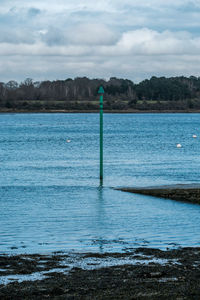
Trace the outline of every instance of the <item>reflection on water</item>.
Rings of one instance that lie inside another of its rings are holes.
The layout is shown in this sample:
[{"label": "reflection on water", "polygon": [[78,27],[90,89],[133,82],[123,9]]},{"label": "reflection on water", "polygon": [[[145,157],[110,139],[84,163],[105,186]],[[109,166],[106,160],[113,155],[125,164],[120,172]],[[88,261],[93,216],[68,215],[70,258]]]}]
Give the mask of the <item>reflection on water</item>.
[{"label": "reflection on water", "polygon": [[[100,252],[127,251],[140,246],[161,248],[183,246],[198,246],[200,241],[200,206],[120,192],[110,188],[120,186],[141,186],[165,184],[198,182],[200,159],[199,153],[200,141],[198,132],[200,127],[200,119],[198,114],[141,114],[137,115],[125,114],[105,114],[104,119],[104,187],[99,186],[99,129],[98,114],[6,114],[0,116],[1,133],[0,138],[0,246],[1,252],[41,252],[62,250],[67,251],[96,251]],[[176,144],[181,143],[183,148],[177,149]],[[192,138],[192,134],[197,134],[197,139]],[[70,139],[70,143],[65,142]]]},{"label": "reflection on water", "polygon": [[98,225],[97,225],[99,229],[99,252],[102,253],[103,253],[104,248],[103,245],[103,234],[102,230],[103,226],[104,207],[103,198],[103,188],[102,183],[101,181],[98,191],[98,209],[97,207],[98,211]]}]

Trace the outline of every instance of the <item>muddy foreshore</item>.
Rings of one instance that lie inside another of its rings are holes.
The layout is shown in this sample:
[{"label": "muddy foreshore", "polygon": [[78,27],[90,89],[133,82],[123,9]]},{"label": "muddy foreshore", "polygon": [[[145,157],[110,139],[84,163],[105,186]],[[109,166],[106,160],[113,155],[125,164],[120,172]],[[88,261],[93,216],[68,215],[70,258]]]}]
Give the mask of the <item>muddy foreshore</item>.
[{"label": "muddy foreshore", "polygon": [[197,204],[200,204],[200,185],[198,184],[178,184],[174,185],[159,186],[151,187],[146,187],[120,188],[116,189],[121,191],[133,193],[140,194],[157,197],[162,198],[166,198],[179,201]]},{"label": "muddy foreshore", "polygon": [[[0,299],[4,300],[8,299],[12,300],[21,299],[85,299],[149,299],[153,300],[168,299],[200,299],[200,248],[182,248],[163,251],[158,249],[143,248],[133,249],[128,253],[111,253],[99,254],[91,253],[79,254],[79,261],[81,261],[82,267],[75,265],[72,257],[64,253],[54,253],[50,255],[30,255],[26,254],[7,256],[9,255],[0,255]],[[38,277],[42,272],[42,278]],[[34,274],[38,275],[30,279]],[[106,263],[110,262],[109,267]]]}]

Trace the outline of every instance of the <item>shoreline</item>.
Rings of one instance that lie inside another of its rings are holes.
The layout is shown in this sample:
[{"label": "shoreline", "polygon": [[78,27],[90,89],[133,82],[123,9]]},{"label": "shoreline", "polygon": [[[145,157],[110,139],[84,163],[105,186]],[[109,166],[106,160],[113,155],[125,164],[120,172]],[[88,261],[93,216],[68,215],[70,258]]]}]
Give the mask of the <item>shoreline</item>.
[{"label": "shoreline", "polygon": [[[41,109],[42,110],[37,110],[29,109],[31,110],[17,109],[0,109],[0,114],[6,114],[11,113],[9,114],[24,113],[99,113],[99,110],[67,110],[57,109],[59,110],[53,109],[49,109],[45,110]],[[127,110],[104,110],[104,113],[110,113],[115,114],[119,113],[126,114],[146,114],[159,113],[163,114],[170,113],[200,113],[200,110],[138,110],[131,109]]]},{"label": "shoreline", "polygon": [[[79,258],[79,264],[75,263],[76,256],[71,257],[67,254],[61,252],[50,255],[28,254],[8,256],[9,255],[0,255],[0,299],[4,300],[17,299],[31,300],[34,299],[100,299],[152,299],[156,300],[165,299],[199,299],[200,293],[200,247],[188,248],[183,248],[162,250],[149,248],[137,248],[128,253],[90,253],[76,254]],[[7,282],[5,280],[6,276],[11,279]]]},{"label": "shoreline", "polygon": [[161,198],[165,198],[182,202],[185,202],[195,204],[200,204],[200,184],[177,184],[173,185],[155,186],[147,187],[143,187],[123,188],[116,188],[116,190],[120,190],[124,192],[126,192],[145,195],[148,196],[158,197]]}]

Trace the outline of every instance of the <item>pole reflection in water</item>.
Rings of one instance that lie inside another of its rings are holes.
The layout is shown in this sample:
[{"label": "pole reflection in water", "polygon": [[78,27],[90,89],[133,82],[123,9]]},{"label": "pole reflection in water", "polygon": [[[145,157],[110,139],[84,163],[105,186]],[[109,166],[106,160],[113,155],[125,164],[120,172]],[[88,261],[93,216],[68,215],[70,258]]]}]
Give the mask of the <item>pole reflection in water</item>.
[{"label": "pole reflection in water", "polygon": [[104,225],[104,220],[103,222],[105,211],[104,213],[104,208],[103,191],[103,187],[101,184],[98,189],[98,204],[97,209],[98,207],[98,221],[99,235],[98,239],[99,243],[99,252],[102,253],[104,251],[103,246],[103,240],[102,233]]}]

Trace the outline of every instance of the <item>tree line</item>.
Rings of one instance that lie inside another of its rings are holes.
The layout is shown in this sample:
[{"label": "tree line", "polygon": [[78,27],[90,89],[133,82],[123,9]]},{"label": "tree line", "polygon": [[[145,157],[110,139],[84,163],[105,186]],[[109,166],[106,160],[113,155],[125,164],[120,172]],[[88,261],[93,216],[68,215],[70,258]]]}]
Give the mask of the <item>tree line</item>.
[{"label": "tree line", "polygon": [[72,79],[49,81],[34,82],[31,78],[27,78],[23,82],[19,83],[13,80],[6,83],[0,81],[0,108],[14,109],[33,110],[64,109],[67,110],[96,110],[99,108],[98,101],[98,92],[99,86],[103,86],[105,91],[104,100],[104,108],[108,110],[173,110],[200,109],[200,77],[196,77],[192,76],[188,77],[181,76],[168,78],[164,77],[157,77],[153,76],[151,79],[147,79],[137,84],[133,83],[131,80],[112,77],[107,81],[102,79],[90,79],[86,77]]}]

